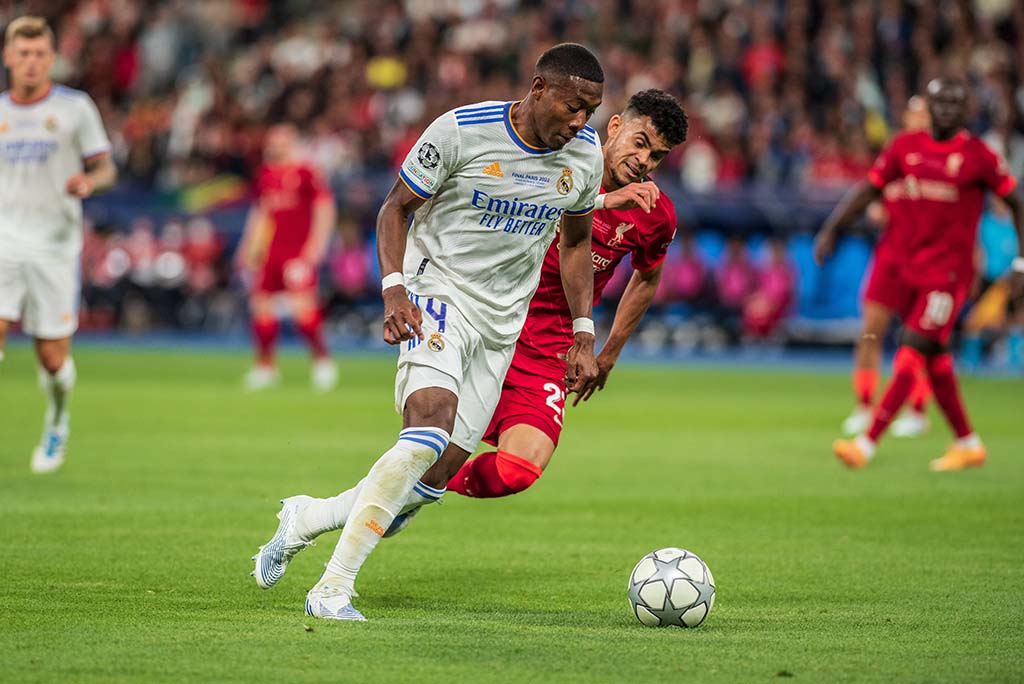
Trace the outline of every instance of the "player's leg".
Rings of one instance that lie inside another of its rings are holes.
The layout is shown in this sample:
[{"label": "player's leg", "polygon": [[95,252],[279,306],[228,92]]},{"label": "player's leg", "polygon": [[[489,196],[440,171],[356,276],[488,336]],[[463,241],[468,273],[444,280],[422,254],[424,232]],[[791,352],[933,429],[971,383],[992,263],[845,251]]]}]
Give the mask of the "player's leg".
[{"label": "player's leg", "polygon": [[26,294],[26,286],[23,267],[21,262],[5,259],[0,256],[0,362],[3,359],[7,336],[10,325],[20,320]]},{"label": "player's leg", "polygon": [[314,388],[319,391],[329,391],[336,386],[338,378],[337,367],[330,357],[324,338],[322,313],[317,300],[315,286],[311,287],[304,281],[303,286],[289,290],[289,299],[297,329],[310,350],[312,359],[311,382]]},{"label": "player's leg", "polygon": [[250,309],[253,339],[255,350],[255,364],[245,377],[246,388],[252,390],[261,390],[275,385],[279,380],[279,375],[275,365],[275,349],[280,330],[280,324],[274,306],[273,293],[261,288],[253,292],[250,297]]},{"label": "player's leg", "polygon": [[864,430],[870,421],[875,392],[879,384],[884,337],[892,317],[892,310],[875,301],[865,299],[861,334],[854,348],[854,366],[852,377],[854,391],[857,403],[852,413],[844,420],[842,428],[846,434],[856,434]]},{"label": "player's leg", "polygon": [[77,327],[77,307],[79,292],[77,265],[74,261],[47,261],[38,263],[26,262],[24,266],[27,286],[25,303],[24,330],[35,339],[39,384],[47,399],[42,437],[32,456],[32,470],[38,473],[51,472],[62,465],[70,432],[70,401],[77,374],[74,361],[70,354],[71,338]]},{"label": "player's leg", "polygon": [[2,362],[4,358],[4,353],[8,330],[11,322],[6,319],[0,317],[0,362]]},{"label": "player's leg", "polygon": [[465,496],[477,498],[494,498],[512,495],[526,490],[538,479],[549,462],[555,449],[555,445],[547,434],[532,425],[516,424],[503,431],[499,437],[497,450],[483,453],[466,462],[449,482],[448,488]]}]

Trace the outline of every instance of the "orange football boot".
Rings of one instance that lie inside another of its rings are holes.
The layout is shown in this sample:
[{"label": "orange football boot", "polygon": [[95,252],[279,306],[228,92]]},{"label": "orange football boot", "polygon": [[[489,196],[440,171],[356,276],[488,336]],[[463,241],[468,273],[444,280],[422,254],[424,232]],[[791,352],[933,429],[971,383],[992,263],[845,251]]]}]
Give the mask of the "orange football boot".
[{"label": "orange football boot", "polygon": [[832,449],[836,456],[848,467],[852,469],[859,469],[865,467],[868,463],[868,458],[856,441],[857,440],[845,440],[841,439],[833,442]]},{"label": "orange football boot", "polygon": [[960,447],[953,444],[942,457],[931,461],[929,465],[930,470],[935,472],[963,470],[972,467],[979,467],[985,464],[987,456],[985,447],[982,445],[975,448]]}]

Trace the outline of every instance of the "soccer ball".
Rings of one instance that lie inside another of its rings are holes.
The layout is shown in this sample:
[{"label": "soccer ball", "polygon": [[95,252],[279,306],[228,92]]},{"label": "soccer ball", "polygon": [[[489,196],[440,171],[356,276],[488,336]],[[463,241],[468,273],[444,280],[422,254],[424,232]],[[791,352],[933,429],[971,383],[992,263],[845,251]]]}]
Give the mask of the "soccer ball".
[{"label": "soccer ball", "polygon": [[693,553],[680,548],[670,547],[654,551],[646,555],[636,564],[629,578],[628,595],[635,615],[645,626],[660,626],[697,627],[704,621],[714,605],[715,589],[713,577],[705,563]]}]

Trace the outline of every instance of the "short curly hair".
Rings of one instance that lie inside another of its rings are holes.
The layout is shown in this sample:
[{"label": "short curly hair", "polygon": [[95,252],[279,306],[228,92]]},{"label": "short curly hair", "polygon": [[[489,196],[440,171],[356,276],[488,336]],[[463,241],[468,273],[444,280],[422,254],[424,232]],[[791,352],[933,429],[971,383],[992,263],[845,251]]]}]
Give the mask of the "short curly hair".
[{"label": "short curly hair", "polygon": [[597,57],[587,48],[582,45],[574,43],[561,43],[544,52],[537,61],[536,68],[537,73],[543,75],[555,75],[563,77],[578,77],[591,82],[604,83],[604,72]]},{"label": "short curly hair", "polygon": [[634,94],[629,100],[623,114],[627,118],[634,116],[648,116],[658,132],[670,146],[675,146],[685,141],[688,129],[688,118],[683,108],[677,99],[660,89],[648,89]]}]

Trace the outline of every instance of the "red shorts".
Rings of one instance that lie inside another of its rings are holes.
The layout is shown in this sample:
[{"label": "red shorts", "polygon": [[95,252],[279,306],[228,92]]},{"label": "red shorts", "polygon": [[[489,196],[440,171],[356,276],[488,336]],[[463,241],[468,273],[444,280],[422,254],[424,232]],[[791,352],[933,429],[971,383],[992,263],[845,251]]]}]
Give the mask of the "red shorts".
[{"label": "red shorts", "polygon": [[490,445],[497,445],[500,434],[514,425],[525,424],[542,430],[557,447],[562,426],[566,394],[564,378],[565,370],[558,371],[552,364],[540,364],[525,356],[517,349],[510,367],[505,377],[499,401],[482,440]]},{"label": "red shorts", "polygon": [[878,304],[901,316],[905,313],[904,309],[907,305],[910,287],[903,277],[899,261],[889,255],[883,250],[876,250],[866,288],[863,297],[865,301]]},{"label": "red shorts", "polygon": [[965,303],[970,289],[970,282],[952,282],[943,285],[927,287],[914,287],[911,291],[901,315],[905,327],[925,337],[944,344],[949,342],[954,326]]},{"label": "red shorts", "polygon": [[255,292],[274,293],[285,291],[294,292],[303,292],[317,289],[317,269],[298,257],[285,259],[272,259],[267,261],[256,275],[255,281]]}]

